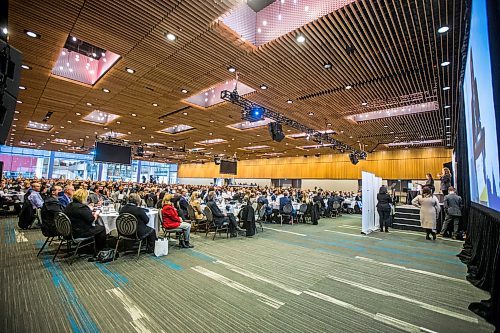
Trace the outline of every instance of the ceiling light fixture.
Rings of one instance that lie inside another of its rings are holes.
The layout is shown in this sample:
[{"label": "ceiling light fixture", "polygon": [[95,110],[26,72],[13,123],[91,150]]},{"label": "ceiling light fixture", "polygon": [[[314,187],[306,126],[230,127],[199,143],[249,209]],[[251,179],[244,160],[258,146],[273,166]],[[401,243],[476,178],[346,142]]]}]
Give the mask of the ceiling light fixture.
[{"label": "ceiling light fixture", "polygon": [[189,114],[186,112],[184,112],[183,115],[186,116]]},{"label": "ceiling light fixture", "polygon": [[332,66],[332,64],[330,63],[326,63],[322,66],[326,69],[330,69]]},{"label": "ceiling light fixture", "polygon": [[289,100],[291,99],[287,100],[288,105],[289,104],[292,104],[293,102],[293,100]]},{"label": "ceiling light fixture", "polygon": [[443,33],[447,32],[449,29],[449,27],[447,26],[443,26],[438,29],[438,33],[442,34]]},{"label": "ceiling light fixture", "polygon": [[447,105],[443,107],[445,108],[443,109],[447,109],[451,107],[452,106]]},{"label": "ceiling light fixture", "polygon": [[315,114],[313,112],[309,112],[308,114],[309,116],[313,116]]},{"label": "ceiling light fixture", "polygon": [[450,89],[450,88],[451,87],[447,86],[443,88],[443,91],[446,91]]},{"label": "ceiling light fixture", "polygon": [[158,104],[157,103],[153,103],[151,104],[155,107],[158,107]]},{"label": "ceiling light fixture", "polygon": [[449,61],[445,61],[441,63],[441,67],[445,67],[449,65],[451,63]]},{"label": "ceiling light fixture", "polygon": [[77,40],[77,38],[73,36],[72,39],[73,42],[76,42]]},{"label": "ceiling light fixture", "polygon": [[26,90],[26,87],[22,86],[19,86],[19,89],[22,90]]},{"label": "ceiling light fixture", "polygon": [[134,117],[138,116],[134,113],[130,114]]},{"label": "ceiling light fixture", "polygon": [[269,88],[265,85],[263,84],[259,86],[261,87],[260,88],[263,90],[267,90]]},{"label": "ceiling light fixture", "polygon": [[2,28],[2,33],[5,35],[9,34],[8,33],[8,29],[5,27]]},{"label": "ceiling light fixture", "polygon": [[306,37],[304,35],[300,34],[298,36],[297,34],[296,41],[299,43],[304,43],[306,41]]},{"label": "ceiling light fixture", "polygon": [[368,103],[366,102],[364,102],[360,105],[365,106],[367,106]]},{"label": "ceiling light fixture", "polygon": [[134,74],[135,72],[135,70],[131,68],[126,67],[126,71],[131,74]]},{"label": "ceiling light fixture", "polygon": [[177,40],[177,36],[172,33],[168,32],[170,33],[166,33],[166,36],[167,40],[172,42]]},{"label": "ceiling light fixture", "polygon": [[231,74],[232,73],[236,72],[236,68],[232,66],[230,66],[229,68],[228,66],[228,70]]},{"label": "ceiling light fixture", "polygon": [[347,90],[351,89],[353,87],[350,85],[348,85],[344,88]]},{"label": "ceiling light fixture", "polygon": [[109,93],[111,91],[109,89],[105,88],[103,88],[102,91],[106,93]]},{"label": "ceiling light fixture", "polygon": [[24,64],[20,66],[23,67],[21,68],[28,70],[32,69],[31,68],[30,66]]},{"label": "ceiling light fixture", "polygon": [[32,38],[40,38],[40,34],[37,33],[32,31],[26,30],[24,30],[25,34]]},{"label": "ceiling light fixture", "polygon": [[184,89],[182,89],[181,92],[185,94],[189,93],[188,92],[188,90]]}]

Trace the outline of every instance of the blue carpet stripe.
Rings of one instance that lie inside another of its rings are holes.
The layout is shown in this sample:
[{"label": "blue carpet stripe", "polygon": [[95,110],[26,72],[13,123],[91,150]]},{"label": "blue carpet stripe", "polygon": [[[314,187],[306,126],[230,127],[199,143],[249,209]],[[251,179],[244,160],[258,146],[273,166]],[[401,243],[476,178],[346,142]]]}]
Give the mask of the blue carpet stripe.
[{"label": "blue carpet stripe", "polygon": [[126,277],[116,272],[109,269],[108,263],[103,263],[105,264],[99,263],[95,263],[99,270],[107,276],[111,278],[115,287],[123,287],[127,285],[129,281]]},{"label": "blue carpet stripe", "polygon": [[184,268],[180,265],[176,263],[175,263],[168,259],[164,257],[153,257],[154,260],[176,271],[179,271],[183,269]]},{"label": "blue carpet stripe", "polygon": [[62,300],[62,302],[67,308],[67,315],[73,332],[77,333],[81,332],[96,333],[100,332],[96,324],[84,306],[80,302],[73,286],[60,267],[58,263],[52,263],[51,259],[47,257],[43,259],[43,265],[51,275],[53,283],[58,291],[58,293]]}]

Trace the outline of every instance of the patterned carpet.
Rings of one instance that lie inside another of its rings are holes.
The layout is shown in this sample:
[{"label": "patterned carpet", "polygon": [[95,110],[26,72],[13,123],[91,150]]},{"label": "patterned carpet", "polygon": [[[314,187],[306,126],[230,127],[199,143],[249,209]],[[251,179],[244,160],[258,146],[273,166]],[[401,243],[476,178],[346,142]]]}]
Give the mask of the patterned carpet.
[{"label": "patterned carpet", "polygon": [[334,219],[321,219],[319,225],[265,225],[265,231],[252,238],[225,239],[217,237],[215,241],[202,235],[193,235],[192,242],[195,246],[193,250],[171,247],[169,255],[159,258],[144,254],[137,262],[133,254],[121,257],[115,263],[101,264],[91,263],[82,258],[70,266],[63,260],[51,262],[53,246],[37,259],[36,253],[45,240],[39,231],[18,232],[15,218],[0,219],[0,248],[0,332],[317,332],[493,332],[493,327],[466,309],[469,303],[488,296],[464,281],[466,267],[455,257],[462,243],[449,240],[426,241],[424,234],[394,230],[387,234],[378,232],[368,236],[360,235],[361,216],[350,215]]}]

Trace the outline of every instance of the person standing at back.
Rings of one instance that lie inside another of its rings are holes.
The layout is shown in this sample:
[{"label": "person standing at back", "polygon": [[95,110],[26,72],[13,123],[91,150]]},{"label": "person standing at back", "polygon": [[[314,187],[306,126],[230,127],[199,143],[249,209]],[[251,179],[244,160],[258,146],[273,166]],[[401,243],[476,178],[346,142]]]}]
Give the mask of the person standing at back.
[{"label": "person standing at back", "polygon": [[437,198],[433,196],[430,188],[424,187],[421,195],[419,195],[412,200],[412,205],[420,208],[420,217],[421,227],[426,230],[426,239],[429,240],[431,239],[429,235],[432,234],[434,240],[436,239],[436,235],[435,231],[436,227],[436,220],[439,214],[440,210],[439,202]]},{"label": "person standing at back", "polygon": [[429,187],[430,188],[432,193],[434,193],[435,189],[434,182],[434,180],[431,174],[429,173],[427,173],[426,176],[426,181],[424,185],[425,187]]},{"label": "person standing at back", "polygon": [[454,188],[450,186],[448,189],[449,194],[444,197],[444,209],[446,213],[446,217],[443,224],[441,232],[438,236],[443,237],[447,229],[450,222],[454,223],[453,224],[453,232],[452,239],[456,239],[457,237],[462,208],[463,206],[462,198],[458,195],[456,193]]},{"label": "person standing at back", "polygon": [[441,191],[445,197],[448,193],[448,189],[451,185],[452,187],[451,180],[451,173],[449,169],[450,168],[444,167],[441,174],[438,174],[438,178],[439,177],[441,182],[440,187]]},{"label": "person standing at back", "polygon": [[378,215],[379,213],[380,231],[383,232],[385,227],[385,232],[389,232],[388,228],[390,223],[390,218],[392,198],[387,192],[387,188],[385,186],[381,186],[377,195],[377,206],[376,204]]}]

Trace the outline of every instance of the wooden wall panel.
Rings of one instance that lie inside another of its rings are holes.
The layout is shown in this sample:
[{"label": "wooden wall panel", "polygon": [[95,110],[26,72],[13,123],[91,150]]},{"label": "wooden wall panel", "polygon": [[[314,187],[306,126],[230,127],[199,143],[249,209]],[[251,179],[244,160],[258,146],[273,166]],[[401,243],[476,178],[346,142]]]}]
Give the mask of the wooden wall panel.
[{"label": "wooden wall panel", "polygon": [[[376,152],[368,155],[368,159],[355,165],[350,162],[346,154],[327,155],[319,157],[292,157],[268,159],[246,160],[238,161],[238,175],[234,178],[253,178],[257,179],[266,178],[327,179],[361,179],[361,171],[371,172],[385,179],[425,179],[425,173],[429,172],[435,175],[441,170],[443,163],[451,161],[451,150],[442,148],[428,148],[426,149],[413,149]],[[210,162],[203,164],[183,164],[179,165],[178,177],[185,178],[208,178],[221,177],[218,166]]]}]

